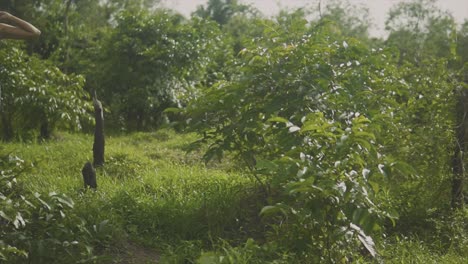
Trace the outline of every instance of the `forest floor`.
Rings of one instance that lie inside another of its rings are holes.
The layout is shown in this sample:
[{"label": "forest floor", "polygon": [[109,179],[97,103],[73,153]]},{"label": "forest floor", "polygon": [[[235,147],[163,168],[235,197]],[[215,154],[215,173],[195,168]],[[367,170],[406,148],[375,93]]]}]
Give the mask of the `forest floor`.
[{"label": "forest floor", "polygon": [[[97,230],[94,245],[94,254],[98,255],[99,263],[195,263],[201,254],[213,251],[228,251],[234,247],[245,244],[250,237],[262,242],[268,227],[259,215],[263,205],[253,179],[239,169],[234,159],[229,159],[225,162],[205,164],[201,159],[202,151],[186,152],[189,146],[197,137],[192,134],[178,134],[170,130],[162,130],[152,133],[138,133],[122,136],[108,136],[106,142],[106,165],[96,170],[98,187],[96,192],[83,192],[82,166],[92,158],[92,136],[64,133],[45,143],[9,143],[3,145],[3,152],[15,154],[33,165],[32,172],[19,179],[28,189],[64,193],[75,201],[74,212]],[[380,246],[387,263],[466,263],[466,255],[460,254],[455,247],[467,249],[467,245],[456,245],[441,252],[417,237],[408,237],[396,234]]]}]

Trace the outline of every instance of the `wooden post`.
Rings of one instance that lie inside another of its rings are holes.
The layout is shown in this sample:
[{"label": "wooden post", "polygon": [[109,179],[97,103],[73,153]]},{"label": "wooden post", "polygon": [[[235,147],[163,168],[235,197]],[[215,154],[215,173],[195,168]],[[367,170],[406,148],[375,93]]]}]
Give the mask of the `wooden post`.
[{"label": "wooden post", "polygon": [[104,132],[104,123],[103,110],[101,102],[97,98],[95,90],[94,92],[93,101],[95,113],[95,130],[94,134],[93,155],[93,164],[95,167],[99,166],[103,166],[105,161],[104,156],[105,145]]},{"label": "wooden post", "polygon": [[96,177],[96,173],[94,168],[92,164],[88,161],[84,166],[82,170],[82,173],[84,181],[84,187],[85,189],[89,187],[93,189],[96,189],[97,187]]}]

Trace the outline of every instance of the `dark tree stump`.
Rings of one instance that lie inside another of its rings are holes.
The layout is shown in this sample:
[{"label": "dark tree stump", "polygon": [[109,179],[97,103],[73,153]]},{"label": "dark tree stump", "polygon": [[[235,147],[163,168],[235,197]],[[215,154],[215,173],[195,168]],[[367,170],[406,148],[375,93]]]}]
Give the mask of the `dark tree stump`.
[{"label": "dark tree stump", "polygon": [[94,92],[93,102],[94,106],[95,114],[95,130],[94,134],[93,155],[93,164],[95,167],[99,166],[103,166],[105,161],[104,156],[105,145],[104,130],[104,123],[103,110],[101,102],[97,99],[96,92]]},{"label": "dark tree stump", "polygon": [[49,124],[47,120],[45,118],[45,121],[43,121],[40,127],[40,139],[46,140],[50,139],[51,135],[49,128]]},{"label": "dark tree stump", "polygon": [[97,187],[96,177],[96,173],[94,168],[92,164],[88,161],[84,166],[82,170],[82,173],[84,181],[84,187],[85,189],[89,187],[93,189],[96,189]]}]

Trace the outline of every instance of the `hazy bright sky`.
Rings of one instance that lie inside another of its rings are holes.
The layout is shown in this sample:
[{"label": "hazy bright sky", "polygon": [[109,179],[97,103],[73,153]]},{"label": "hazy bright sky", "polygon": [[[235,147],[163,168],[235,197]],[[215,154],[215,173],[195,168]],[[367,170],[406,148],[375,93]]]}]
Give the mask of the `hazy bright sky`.
[{"label": "hazy bright sky", "polygon": [[[354,5],[363,5],[369,8],[371,18],[375,27],[370,33],[374,35],[382,35],[387,12],[395,3],[406,1],[404,0],[349,0],[350,3]],[[319,0],[239,0],[240,2],[252,4],[267,16],[275,15],[280,8],[296,8],[300,7],[317,8]],[[438,0],[438,6],[452,13],[459,23],[461,23],[466,19],[468,19],[468,0]],[[162,0],[166,6],[176,10],[186,16],[189,16],[196,8],[199,5],[205,4],[208,0]],[[327,0],[322,0],[322,6],[326,6]]]}]

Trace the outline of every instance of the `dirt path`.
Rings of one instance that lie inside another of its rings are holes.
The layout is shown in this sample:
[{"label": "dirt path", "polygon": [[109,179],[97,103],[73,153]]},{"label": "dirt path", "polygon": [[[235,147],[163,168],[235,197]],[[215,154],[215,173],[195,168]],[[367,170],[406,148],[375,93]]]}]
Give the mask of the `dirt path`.
[{"label": "dirt path", "polygon": [[143,247],[132,242],[129,242],[125,247],[124,251],[115,259],[114,263],[125,264],[150,264],[159,263],[159,254],[153,250],[148,248]]}]

